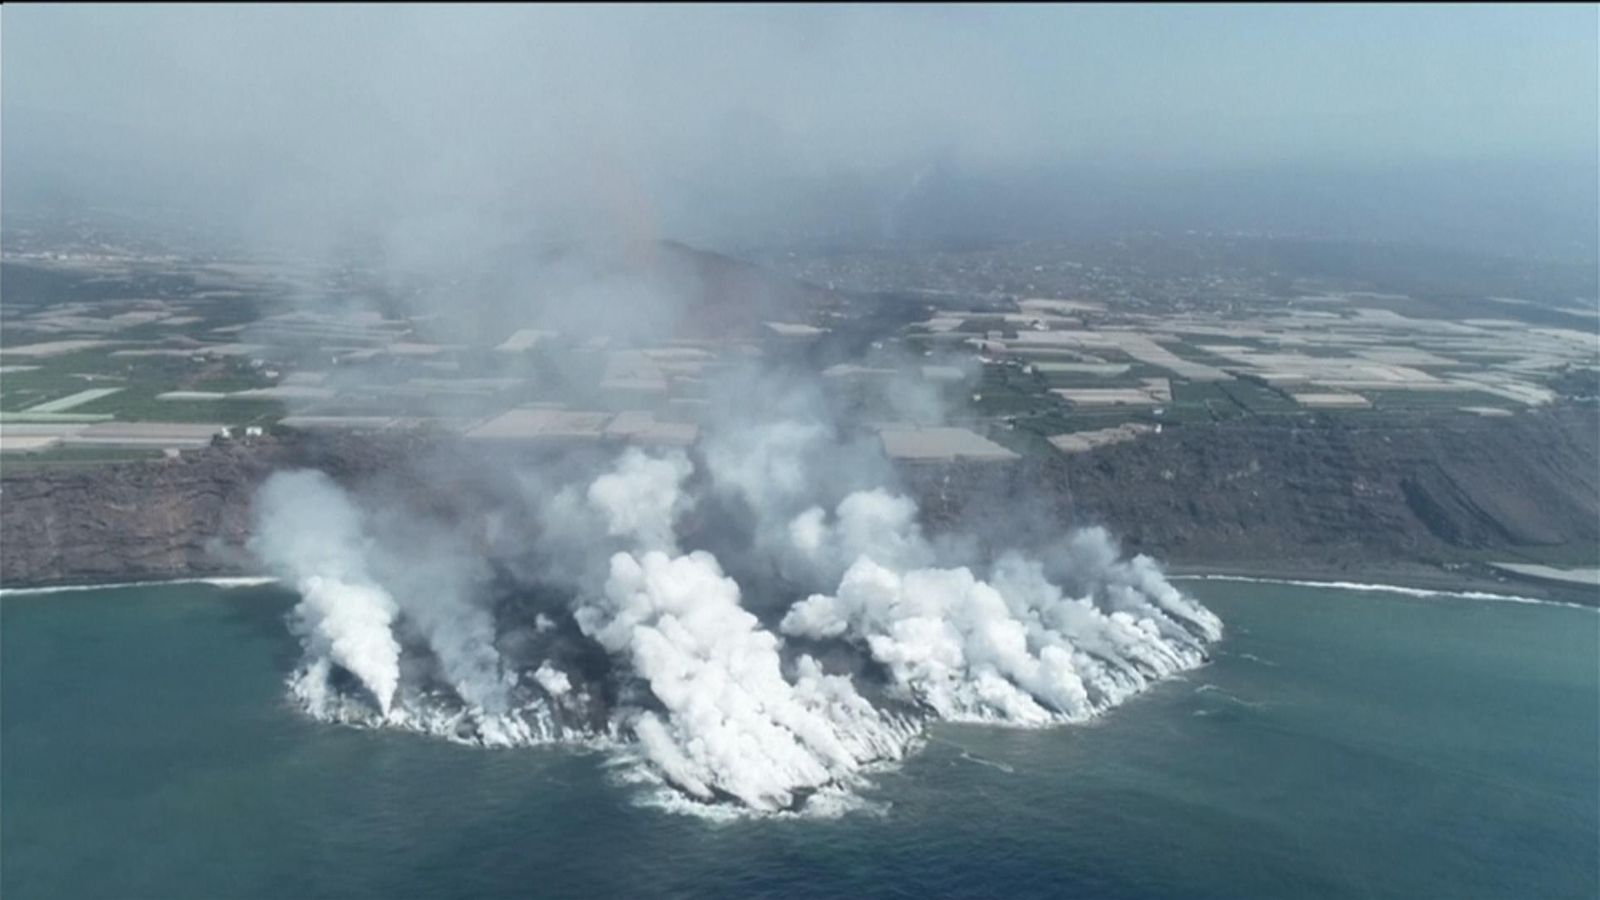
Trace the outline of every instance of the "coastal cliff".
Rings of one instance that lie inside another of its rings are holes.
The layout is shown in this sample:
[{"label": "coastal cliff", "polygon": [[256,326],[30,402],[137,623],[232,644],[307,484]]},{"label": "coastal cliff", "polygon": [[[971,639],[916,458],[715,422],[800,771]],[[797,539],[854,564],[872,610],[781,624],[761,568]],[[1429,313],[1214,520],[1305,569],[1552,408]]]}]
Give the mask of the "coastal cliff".
[{"label": "coastal cliff", "polygon": [[1593,407],[1560,407],[1498,420],[1463,416],[1403,426],[1363,427],[1338,421],[1290,426],[1250,424],[1174,427],[1140,439],[1072,455],[1031,458],[1010,469],[970,465],[913,473],[928,516],[936,522],[992,514],[994,505],[1028,498],[1041,514],[1110,527],[1129,549],[1183,561],[1415,561],[1433,563],[1494,552],[1572,553],[1580,560],[1600,552],[1600,418]]},{"label": "coastal cliff", "polygon": [[252,442],[222,442],[174,458],[88,467],[31,467],[15,473],[0,473],[0,583],[7,587],[226,575],[252,571],[243,547],[250,531],[250,501],[258,485],[275,470],[311,466],[347,480],[367,471],[380,470],[406,457],[406,446],[368,441],[266,440]]},{"label": "coastal cliff", "polygon": [[[1109,527],[1130,551],[1145,552],[1181,567],[1330,574],[1471,567],[1489,559],[1549,561],[1594,565],[1600,536],[1600,419],[1594,408],[1569,405],[1496,420],[1464,417],[1409,427],[1321,423],[1186,426],[1069,456],[1037,456],[1010,465],[972,464],[907,469],[902,475],[932,529],[982,521],[987,531],[1018,516]],[[30,468],[0,475],[0,584],[15,586],[232,574],[250,570],[242,548],[248,535],[250,499],[257,485],[274,470],[305,466],[320,468],[342,481],[393,476],[446,437],[304,438],[220,444],[170,460],[80,468]]]}]

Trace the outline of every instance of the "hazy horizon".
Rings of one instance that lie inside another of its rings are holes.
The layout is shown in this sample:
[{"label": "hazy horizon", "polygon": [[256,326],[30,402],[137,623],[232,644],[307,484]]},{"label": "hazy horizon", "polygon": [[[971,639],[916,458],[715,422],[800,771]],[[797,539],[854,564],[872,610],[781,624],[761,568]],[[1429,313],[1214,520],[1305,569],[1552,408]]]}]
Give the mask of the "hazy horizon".
[{"label": "hazy horizon", "polygon": [[777,244],[821,238],[904,240],[947,237],[1034,237],[1131,228],[1236,229],[1421,242],[1516,254],[1593,258],[1597,148],[1597,12],[1593,6],[1441,7],[895,7],[13,7],[5,18],[3,147],[8,206],[163,206],[268,243],[322,250],[352,233],[376,230],[387,245],[434,247],[445,254],[522,232],[678,237],[709,245]]}]

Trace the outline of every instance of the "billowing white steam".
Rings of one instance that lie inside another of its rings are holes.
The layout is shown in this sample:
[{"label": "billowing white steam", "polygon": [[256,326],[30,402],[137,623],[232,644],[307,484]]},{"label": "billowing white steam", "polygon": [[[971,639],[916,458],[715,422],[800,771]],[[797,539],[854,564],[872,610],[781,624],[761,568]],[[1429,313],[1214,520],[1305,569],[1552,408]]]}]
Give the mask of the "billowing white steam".
[{"label": "billowing white steam", "polygon": [[306,647],[306,660],[291,681],[293,691],[313,713],[325,718],[360,718],[359,706],[354,707],[329,683],[335,665],[356,678],[375,700],[382,718],[403,724],[418,711],[395,707],[402,680],[402,648],[395,629],[398,620],[420,635],[442,679],[463,702],[484,742],[515,743],[526,739],[527,724],[510,716],[509,688],[515,677],[505,671],[495,645],[495,623],[487,610],[479,606],[470,592],[477,587],[465,555],[447,552],[448,539],[428,534],[427,547],[386,550],[373,537],[369,521],[347,493],[321,472],[299,471],[273,475],[255,498],[257,526],[250,548],[264,564],[297,588],[302,598],[292,614],[292,625]]},{"label": "billowing white steam", "polygon": [[292,625],[305,643],[309,664],[298,680],[297,691],[316,707],[325,707],[332,699],[328,688],[329,663],[336,664],[356,677],[372,695],[384,716],[389,714],[400,680],[400,647],[390,629],[397,610],[393,598],[368,575],[366,565],[367,549],[361,513],[325,475],[312,470],[275,475],[264,484],[255,501],[260,526],[251,544],[253,552],[278,575],[295,584],[302,598],[292,614]]},{"label": "billowing white steam", "polygon": [[[565,603],[524,617],[522,625],[495,621],[468,553],[379,549],[395,539],[374,529],[343,491],[316,472],[273,476],[260,494],[255,552],[303,593],[293,619],[307,657],[290,684],[310,712],[323,718],[360,721],[361,700],[337,689],[336,669],[358,679],[377,711],[366,721],[429,729],[457,739],[500,744],[593,734],[616,746],[640,775],[703,803],[726,801],[756,812],[803,808],[811,795],[854,785],[868,764],[904,757],[926,717],[1036,725],[1090,718],[1166,676],[1203,663],[1205,645],[1222,634],[1217,618],[1171,586],[1147,557],[1122,560],[1103,530],[1077,531],[1041,560],[1005,553],[984,571],[948,562],[921,532],[912,500],[881,489],[851,492],[829,511],[805,505],[809,476],[793,448],[814,442],[815,430],[798,426],[711,446],[709,488],[749,500],[758,518],[741,571],[777,570],[815,591],[764,622],[744,606],[741,588],[712,553],[681,549],[676,520],[696,502],[685,486],[694,468],[682,453],[651,457],[633,449],[583,490],[567,488],[543,510],[544,539],[568,553],[593,554]],[[879,701],[869,702],[848,674],[827,671],[809,651],[818,646],[881,672]],[[583,642],[610,662],[599,684],[548,656],[561,640]],[[431,672],[453,697],[413,681],[413,672]],[[595,717],[580,716],[601,695],[615,698]],[[564,631],[549,614],[571,622]]]},{"label": "billowing white steam", "polygon": [[845,779],[868,761],[901,755],[903,736],[855,691],[848,679],[825,676],[811,657],[800,657],[794,681],[783,677],[778,639],[741,606],[738,584],[724,575],[716,559],[703,551],[675,557],[653,550],[638,558],[626,552],[614,555],[603,595],[576,610],[579,626],[644,679],[663,710],[630,712],[627,724],[640,743],[644,757],[673,784],[706,801],[728,794],[756,810],[791,807],[798,792]]},{"label": "billowing white steam", "polygon": [[[929,705],[942,719],[997,720],[1023,724],[1081,720],[1147,687],[1152,681],[1198,665],[1204,660],[1203,642],[1221,637],[1221,621],[1170,586],[1146,556],[1120,563],[1108,535],[1101,529],[1081,530],[1069,540],[1067,556],[1090,563],[1081,570],[1096,579],[1090,594],[1072,599],[1044,577],[1042,565],[1010,553],[1000,560],[990,581],[979,579],[966,567],[942,568],[923,565],[935,554],[914,522],[915,505],[906,498],[875,491],[853,493],[839,504],[831,526],[819,508],[806,511],[789,528],[798,550],[825,565],[852,558],[834,594],[815,594],[795,605],[781,621],[783,633],[812,638],[844,638],[860,644],[889,672],[905,699]],[[1109,612],[1094,605],[1098,592]]]},{"label": "billowing white steam", "polygon": [[754,809],[769,810],[792,806],[797,792],[846,779],[868,761],[901,755],[904,731],[892,728],[846,679],[825,676],[812,658],[800,657],[793,682],[782,675],[781,641],[741,606],[740,587],[723,572],[716,558],[705,551],[673,556],[675,515],[687,506],[682,483],[692,469],[681,453],[655,460],[631,449],[621,458],[615,471],[596,478],[588,492],[589,501],[605,515],[608,534],[651,549],[638,556],[624,551],[613,554],[603,592],[581,601],[574,614],[579,628],[645,680],[661,711],[627,711],[622,724],[637,738],[643,757],[674,785],[705,801],[728,795]]},{"label": "billowing white steam", "polygon": [[627,537],[643,548],[675,548],[674,520],[690,505],[681,484],[692,470],[689,460],[681,452],[654,459],[635,449],[630,449],[622,455],[614,471],[600,476],[590,486],[587,492],[588,502],[605,517],[607,532],[611,537]]}]

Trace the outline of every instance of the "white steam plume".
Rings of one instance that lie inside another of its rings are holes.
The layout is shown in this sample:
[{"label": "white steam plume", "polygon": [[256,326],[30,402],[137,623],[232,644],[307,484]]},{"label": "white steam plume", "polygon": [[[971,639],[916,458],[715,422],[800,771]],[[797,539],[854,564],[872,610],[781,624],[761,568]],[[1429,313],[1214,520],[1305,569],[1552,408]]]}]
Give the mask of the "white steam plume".
[{"label": "white steam plume", "polygon": [[[914,500],[882,488],[851,491],[826,510],[820,469],[849,467],[851,455],[821,426],[791,423],[707,443],[708,477],[697,480],[688,456],[627,451],[599,475],[540,489],[541,478],[519,478],[535,528],[524,539],[551,570],[521,596],[488,590],[482,562],[454,539],[394,526],[377,529],[329,479],[308,472],[273,477],[260,497],[256,552],[303,590],[294,618],[308,657],[294,683],[295,695],[317,716],[417,728],[476,743],[519,744],[558,737],[596,739],[618,750],[628,773],[692,802],[760,812],[807,811],[858,786],[867,767],[908,753],[924,720],[945,719],[1039,726],[1091,718],[1174,673],[1200,665],[1222,628],[1215,616],[1174,588],[1145,556],[1125,561],[1102,529],[1075,531],[1037,559],[1008,551],[989,563],[923,535]],[[679,528],[679,516],[700,504],[701,520],[731,494],[751,508],[756,534],[730,548],[731,570]],[[760,573],[777,567],[813,591],[762,618],[744,605],[745,592],[728,571]],[[377,717],[354,715],[333,672],[337,666],[360,680],[380,708]],[[515,545],[509,517],[499,512],[491,554]],[[870,698],[842,671],[879,674]],[[426,684],[430,673],[455,693],[448,703]],[[503,569],[530,580],[526,562]]]},{"label": "white steam plume", "polygon": [[1161,678],[1198,665],[1205,659],[1204,642],[1220,637],[1220,622],[1209,612],[1181,596],[1146,557],[1122,564],[1104,530],[1080,531],[1069,540],[1069,556],[1081,563],[1080,573],[1094,583],[1105,610],[1096,604],[1095,592],[1071,599],[1045,578],[1042,565],[1011,553],[1000,560],[988,582],[963,567],[926,567],[932,552],[915,525],[911,501],[875,490],[851,495],[839,504],[832,526],[814,509],[797,518],[792,531],[800,549],[819,557],[854,558],[833,594],[815,594],[795,605],[780,623],[785,634],[816,639],[843,638],[861,646],[888,671],[904,699],[928,705],[943,719],[1008,721],[1023,724],[1081,720],[1118,703]]},{"label": "white steam plume", "polygon": [[613,654],[621,655],[648,685],[663,710],[629,712],[627,725],[638,739],[643,757],[674,785],[707,802],[725,794],[754,809],[771,811],[793,806],[800,791],[817,789],[850,777],[866,762],[902,755],[906,736],[856,693],[848,679],[826,677],[810,657],[800,657],[793,682],[783,677],[778,639],[741,606],[738,584],[724,575],[715,558],[701,551],[674,558],[653,550],[640,557],[616,553],[603,595],[576,612],[580,627]]},{"label": "white steam plume", "polygon": [[654,459],[634,447],[623,454],[614,471],[602,475],[591,484],[587,492],[588,502],[605,517],[607,532],[611,537],[627,537],[641,547],[667,550],[677,547],[673,521],[692,504],[680,487],[692,470],[689,460],[680,452]]},{"label": "white steam plume", "polygon": [[441,679],[458,698],[481,743],[522,743],[530,735],[522,719],[509,716],[514,675],[507,673],[495,645],[496,629],[492,616],[474,600],[480,578],[466,553],[452,545],[447,535],[427,534],[390,546],[373,535],[370,522],[345,491],[319,471],[276,473],[263,486],[256,500],[257,527],[250,547],[265,564],[296,585],[303,598],[291,616],[305,648],[305,661],[292,679],[293,691],[321,718],[363,719],[362,710],[330,689],[335,665],[358,679],[372,695],[381,718],[412,726],[419,710],[403,701],[403,646],[397,632],[408,631],[420,637]]},{"label": "white steam plume", "polygon": [[645,552],[613,554],[604,588],[574,611],[580,630],[630,666],[663,709],[622,711],[619,725],[636,736],[643,759],[670,783],[704,801],[729,795],[750,808],[773,811],[794,805],[797,791],[814,790],[848,778],[867,762],[904,753],[904,729],[896,730],[843,679],[826,677],[810,657],[801,657],[793,682],[783,676],[779,639],[741,606],[739,585],[725,575],[714,555],[701,551],[676,556],[675,517],[691,503],[682,490],[692,467],[682,453],[656,458],[629,449],[613,471],[596,478],[587,492],[588,501],[603,515],[609,536],[626,538]]},{"label": "white steam plume", "polygon": [[328,662],[335,663],[359,679],[372,695],[384,716],[389,714],[400,680],[400,648],[391,630],[396,611],[395,601],[368,575],[361,513],[329,478],[320,472],[302,471],[273,475],[262,487],[256,499],[257,524],[251,550],[279,576],[295,584],[302,598],[293,613],[294,627],[304,641],[310,663],[299,679],[301,693],[319,706],[328,701]]}]

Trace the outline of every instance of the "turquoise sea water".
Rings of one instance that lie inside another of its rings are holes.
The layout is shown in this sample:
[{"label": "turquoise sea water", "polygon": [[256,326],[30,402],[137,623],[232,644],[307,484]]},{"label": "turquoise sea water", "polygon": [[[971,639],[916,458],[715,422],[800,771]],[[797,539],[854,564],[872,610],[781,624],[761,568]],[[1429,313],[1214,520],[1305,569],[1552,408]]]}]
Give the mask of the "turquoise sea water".
[{"label": "turquoise sea water", "polygon": [[711,822],[639,806],[636,791],[613,780],[602,754],[561,749],[480,750],[404,733],[361,731],[307,721],[284,701],[283,678],[299,655],[281,620],[293,598],[272,587],[222,589],[194,583],[0,598],[0,894],[8,900],[63,897],[170,898],[729,896],[812,897],[1595,897],[1600,888],[1600,616],[1591,610],[1207,581],[1185,585],[1223,617],[1229,630],[1210,666],[1164,685],[1089,726],[1037,731],[945,726],[932,729],[926,748],[897,770],[876,777],[870,795],[878,811],[829,820]]}]

